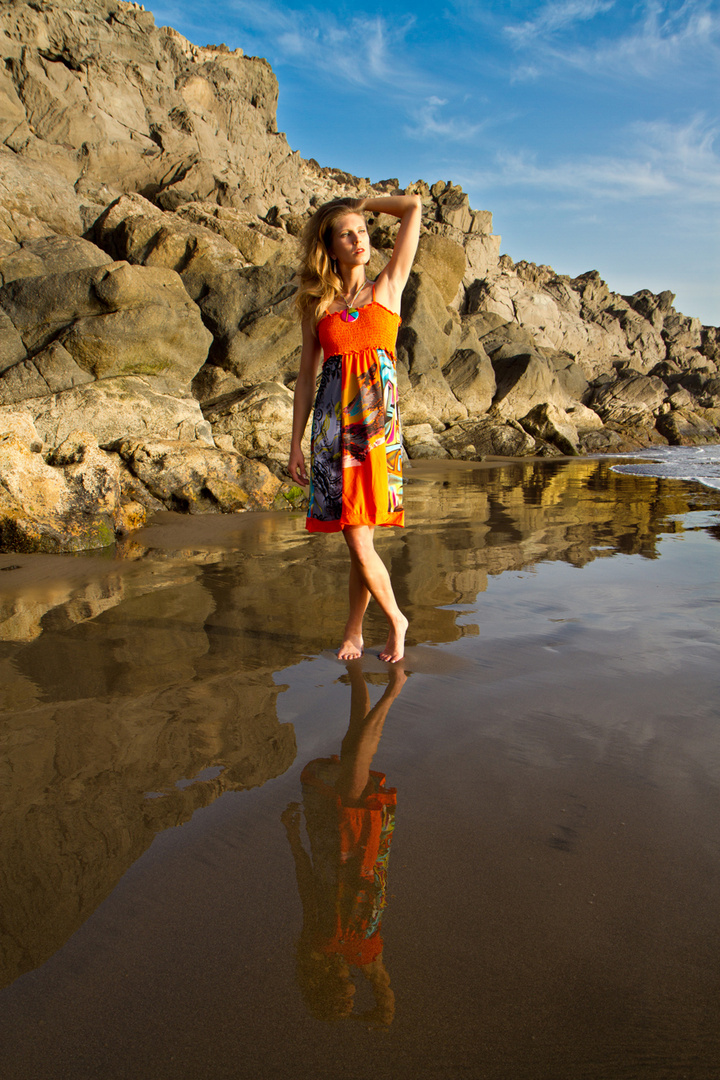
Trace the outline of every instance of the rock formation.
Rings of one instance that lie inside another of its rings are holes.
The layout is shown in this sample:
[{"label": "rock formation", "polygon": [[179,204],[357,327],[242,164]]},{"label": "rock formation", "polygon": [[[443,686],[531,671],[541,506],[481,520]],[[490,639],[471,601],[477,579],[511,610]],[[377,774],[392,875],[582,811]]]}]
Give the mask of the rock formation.
[{"label": "rock formation", "polygon": [[[221,47],[197,48],[170,28],[156,28],[151,13],[124,0],[6,0],[0,7],[4,63],[0,79],[0,549],[63,550],[108,544],[160,507],[200,512],[269,508],[293,500],[284,474],[301,340],[293,308],[297,237],[311,207],[333,196],[397,191],[393,179],[377,184],[299,158],[276,128],[277,81],[266,61]],[[717,442],[720,438],[720,331],[674,311],[672,293],[618,296],[592,271],[574,279],[500,254],[490,213],[471,209],[466,193],[450,182],[411,185],[424,199],[423,234],[405,302],[397,356],[408,455],[474,460],[485,455],[566,454],[634,449],[659,443]],[[396,225],[382,216],[371,219],[374,272],[383,267]]]}]

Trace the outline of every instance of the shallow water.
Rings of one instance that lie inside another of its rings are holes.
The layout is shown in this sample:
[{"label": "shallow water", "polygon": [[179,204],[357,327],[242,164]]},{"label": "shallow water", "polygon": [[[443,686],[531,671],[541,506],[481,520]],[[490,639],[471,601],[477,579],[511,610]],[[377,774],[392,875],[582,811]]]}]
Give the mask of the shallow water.
[{"label": "shallow water", "polygon": [[[0,1051],[7,1080],[172,1077],[442,1077],[562,1080],[717,1078],[720,1055],[720,731],[718,727],[720,636],[720,506],[716,492],[680,481],[616,474],[604,460],[416,468],[408,485],[408,529],[379,538],[412,632],[405,668],[410,674],[388,712],[372,765],[398,793],[381,938],[395,1005],[379,1018],[365,971],[354,969],[354,1016],[319,1020],[302,966],[302,928],[309,909],[285,808],[296,803],[302,841],[308,850],[300,772],[311,759],[340,753],[357,679],[330,651],[342,628],[345,557],[338,537],[308,537],[295,514],[193,519],[166,515],[127,543],[121,558],[0,556],[2,706],[0,729],[0,946]],[[389,669],[377,659],[383,620],[370,608],[367,636],[373,647],[359,666],[373,706],[385,692]]]}]

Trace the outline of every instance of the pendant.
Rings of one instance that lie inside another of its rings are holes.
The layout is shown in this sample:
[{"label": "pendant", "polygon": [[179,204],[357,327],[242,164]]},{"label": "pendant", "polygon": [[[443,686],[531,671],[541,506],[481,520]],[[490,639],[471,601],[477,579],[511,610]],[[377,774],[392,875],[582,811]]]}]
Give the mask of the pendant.
[{"label": "pendant", "polygon": [[344,312],[341,313],[341,319],[346,322],[352,322],[356,321],[359,315],[358,309],[347,308]]}]

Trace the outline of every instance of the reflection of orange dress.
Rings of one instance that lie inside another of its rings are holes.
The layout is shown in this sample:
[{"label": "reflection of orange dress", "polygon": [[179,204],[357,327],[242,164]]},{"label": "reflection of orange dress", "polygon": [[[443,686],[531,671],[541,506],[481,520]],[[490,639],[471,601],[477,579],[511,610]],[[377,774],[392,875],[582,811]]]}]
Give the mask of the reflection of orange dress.
[{"label": "reflection of orange dress", "polygon": [[313,412],[311,455],[312,460],[310,498],[306,527],[311,531],[334,532],[348,525],[402,525],[402,441],[399,421],[395,349],[400,316],[374,301],[374,285],[372,302],[359,308],[355,321],[345,321],[343,312],[326,315],[318,322],[317,332],[324,356],[322,374]]},{"label": "reflection of orange dress", "polygon": [[318,905],[318,928],[315,947],[325,954],[341,954],[349,964],[361,966],[372,962],[381,952],[383,945],[380,930],[382,914],[386,905],[387,869],[395,816],[396,792],[395,788],[385,789],[385,774],[370,771],[372,789],[359,806],[345,807],[331,782],[337,776],[338,756],[326,759],[316,759],[307,765],[301,775],[305,793],[306,820],[313,854],[313,867]]}]

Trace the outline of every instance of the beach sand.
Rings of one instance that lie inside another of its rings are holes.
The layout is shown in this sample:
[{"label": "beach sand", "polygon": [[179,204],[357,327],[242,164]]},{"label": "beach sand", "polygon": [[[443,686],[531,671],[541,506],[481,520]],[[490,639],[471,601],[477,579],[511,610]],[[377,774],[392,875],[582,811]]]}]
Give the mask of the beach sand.
[{"label": "beach sand", "polygon": [[[717,1080],[720,1058],[720,646],[720,497],[694,484],[615,474],[606,460],[425,464],[412,470],[407,489],[407,529],[384,531],[377,541],[410,622],[406,683],[390,710],[373,763],[398,794],[382,937],[395,1003],[393,1022],[378,1030],[355,1017],[331,1022],[314,1018],[298,980],[297,949],[303,910],[281,814],[290,803],[303,803],[299,774],[310,759],[339,753],[350,710],[348,673],[332,654],[344,622],[346,555],[339,537],[307,536],[297,513],[188,518],[163,513],[118,552],[79,556],[0,555],[0,845],[0,1050],[4,1080],[217,1078],[539,1080]],[[382,616],[370,606],[362,670],[374,703],[387,683]],[[372,1004],[366,981],[357,975],[356,1017]]]}]

